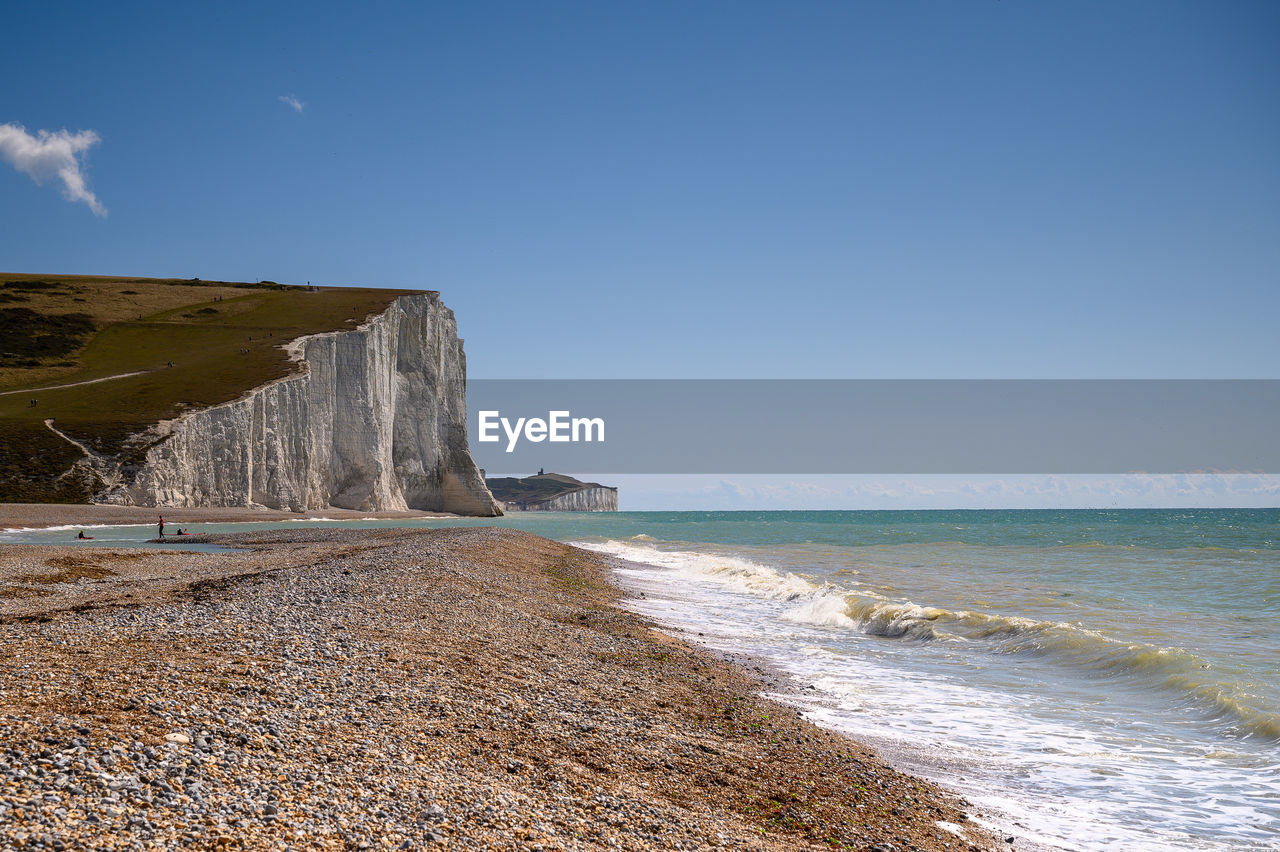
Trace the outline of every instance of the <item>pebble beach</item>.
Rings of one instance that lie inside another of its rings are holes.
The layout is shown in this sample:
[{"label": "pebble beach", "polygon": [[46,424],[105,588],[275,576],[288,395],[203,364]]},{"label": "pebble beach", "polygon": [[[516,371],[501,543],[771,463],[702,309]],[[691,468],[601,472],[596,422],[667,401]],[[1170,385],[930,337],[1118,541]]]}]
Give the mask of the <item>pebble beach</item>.
[{"label": "pebble beach", "polygon": [[759,696],[780,687],[774,675],[751,661],[721,659],[621,608],[607,558],[512,529],[397,530],[300,529],[215,536],[225,553],[5,545],[0,555],[0,849],[846,849],[882,852],[1011,848],[976,827],[957,796],[891,768],[859,743],[805,721],[794,709]]}]

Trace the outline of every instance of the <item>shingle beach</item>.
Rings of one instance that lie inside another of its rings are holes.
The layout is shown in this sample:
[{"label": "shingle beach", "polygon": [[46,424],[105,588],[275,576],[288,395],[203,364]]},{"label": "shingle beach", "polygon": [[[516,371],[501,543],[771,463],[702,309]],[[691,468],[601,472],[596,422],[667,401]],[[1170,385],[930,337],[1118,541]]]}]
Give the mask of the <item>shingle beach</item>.
[{"label": "shingle beach", "polygon": [[621,607],[604,558],[525,533],[491,528],[426,530],[286,530],[217,537],[237,552],[211,553],[10,545],[0,548],[0,849],[745,849],[966,850],[1010,847],[973,827],[957,797],[889,767],[859,743],[803,721],[795,710],[757,696],[774,682],[766,671],[723,660],[662,632]]}]

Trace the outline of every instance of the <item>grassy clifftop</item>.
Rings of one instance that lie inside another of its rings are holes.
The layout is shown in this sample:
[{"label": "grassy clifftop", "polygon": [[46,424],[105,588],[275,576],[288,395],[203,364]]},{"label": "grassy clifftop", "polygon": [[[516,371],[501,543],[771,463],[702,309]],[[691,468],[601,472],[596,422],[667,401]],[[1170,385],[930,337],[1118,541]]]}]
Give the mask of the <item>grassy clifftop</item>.
[{"label": "grassy clifftop", "polygon": [[311,289],[264,282],[244,283],[191,280],[0,274],[0,502],[76,502],[88,499],[97,484],[84,474],[66,475],[83,453],[44,424],[51,417],[57,429],[100,454],[115,456],[141,448],[125,444],[128,437],[183,411],[231,401],[254,387],[289,374],[295,368],[281,345],[306,334],[350,329],[386,309],[397,296],[419,291],[337,287]]}]

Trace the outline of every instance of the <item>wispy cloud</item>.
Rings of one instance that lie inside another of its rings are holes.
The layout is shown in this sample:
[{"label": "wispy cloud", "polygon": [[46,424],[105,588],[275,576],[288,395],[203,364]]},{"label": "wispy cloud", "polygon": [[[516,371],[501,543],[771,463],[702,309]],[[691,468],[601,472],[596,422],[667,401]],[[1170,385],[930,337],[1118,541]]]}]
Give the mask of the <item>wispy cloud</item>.
[{"label": "wispy cloud", "polygon": [[278,96],[278,100],[290,107],[298,113],[302,113],[305,107],[305,103],[292,94]]},{"label": "wispy cloud", "polygon": [[39,130],[33,135],[20,124],[0,123],[0,157],[20,171],[26,173],[38,184],[55,177],[62,180],[64,196],[69,200],[83,202],[98,216],[105,216],[107,211],[86,184],[83,161],[85,152],[100,141],[98,134],[90,130],[72,133],[64,129],[54,132]]}]

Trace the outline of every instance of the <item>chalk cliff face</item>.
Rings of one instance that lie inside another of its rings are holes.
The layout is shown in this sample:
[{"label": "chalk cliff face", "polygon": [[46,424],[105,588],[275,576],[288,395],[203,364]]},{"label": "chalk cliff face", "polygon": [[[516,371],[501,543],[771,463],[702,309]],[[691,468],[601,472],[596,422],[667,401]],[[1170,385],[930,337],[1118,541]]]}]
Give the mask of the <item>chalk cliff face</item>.
[{"label": "chalk cliff face", "polygon": [[532,501],[510,502],[505,504],[506,508],[513,511],[590,512],[618,512],[617,488],[596,486],[583,488],[540,501]]},{"label": "chalk cliff face", "polygon": [[488,516],[501,514],[468,450],[465,404],[465,358],[453,314],[433,292],[399,297],[386,311],[355,330],[306,336],[290,346],[304,368],[296,375],[257,388],[235,401],[188,414],[157,427],[168,438],[151,448],[132,481],[98,497],[103,501],[156,506],[259,506],[296,511],[337,507],[362,510],[424,510]]}]

